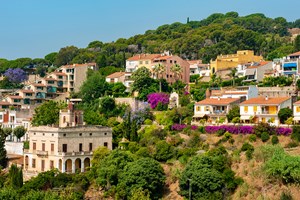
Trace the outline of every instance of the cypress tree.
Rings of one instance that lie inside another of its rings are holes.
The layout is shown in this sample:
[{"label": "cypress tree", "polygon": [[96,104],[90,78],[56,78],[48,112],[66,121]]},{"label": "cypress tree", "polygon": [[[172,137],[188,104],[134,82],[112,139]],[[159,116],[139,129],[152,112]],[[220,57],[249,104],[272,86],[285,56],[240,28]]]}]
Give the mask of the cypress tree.
[{"label": "cypress tree", "polygon": [[5,136],[2,129],[0,127],[0,167],[5,168],[7,164],[7,153],[5,147]]}]

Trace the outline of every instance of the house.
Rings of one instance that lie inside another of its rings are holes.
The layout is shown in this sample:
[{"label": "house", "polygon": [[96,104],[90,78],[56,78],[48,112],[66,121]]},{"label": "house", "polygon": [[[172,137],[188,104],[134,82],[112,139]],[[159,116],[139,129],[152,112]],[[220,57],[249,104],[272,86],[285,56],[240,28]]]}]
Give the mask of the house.
[{"label": "house", "polygon": [[290,97],[271,97],[265,96],[267,97],[260,97],[252,98],[241,103],[240,106],[240,115],[241,115],[240,119],[246,123],[253,122],[257,123],[260,122],[266,123],[270,123],[274,125],[279,125],[280,123],[278,116],[278,113],[280,109],[285,108],[291,108],[292,103]]},{"label": "house", "polygon": [[246,69],[245,76],[246,77],[244,81],[246,82],[250,82],[254,81],[257,82],[261,82],[264,78],[264,74],[269,70],[273,70],[273,66],[272,62],[268,61],[261,61],[263,62],[255,63],[254,63]]},{"label": "house", "polygon": [[239,98],[207,98],[199,102],[195,103],[194,110],[194,117],[193,115],[194,122],[199,122],[199,120],[203,118],[207,118],[209,122],[213,123],[217,123],[221,118],[226,119],[226,116],[231,108],[235,105],[237,105],[241,102]]},{"label": "house", "polygon": [[126,72],[133,72],[137,70],[139,68],[143,66],[149,69],[150,70],[152,70],[152,65],[153,59],[154,59],[161,56],[161,54],[138,54],[131,57],[126,60]]},{"label": "house", "polygon": [[111,83],[115,83],[119,82],[124,83],[125,81],[125,72],[116,72],[114,73],[113,73],[107,76],[106,78],[106,82]]},{"label": "house", "polygon": [[187,60],[188,64],[189,62],[190,68],[190,75],[199,75],[201,77],[206,76],[210,76],[210,72],[211,72],[209,68],[209,65],[208,64],[204,64],[203,65],[202,60]]},{"label": "house", "polygon": [[300,60],[299,62],[300,55],[300,51],[298,52],[296,52],[287,56],[287,58],[284,58],[282,62],[282,64],[283,74],[287,76],[299,76],[299,68]]},{"label": "house", "polygon": [[62,172],[66,172],[75,173],[76,171],[83,172],[91,165],[91,161],[94,150],[100,146],[104,146],[112,150],[112,128],[101,126],[86,126],[83,121],[83,112],[79,110],[75,110],[72,103],[70,103],[67,110],[61,110],[59,117],[59,126],[44,126],[32,127],[28,130],[30,147],[28,150],[24,150],[24,172],[30,174],[46,171],[55,168]]},{"label": "house", "polygon": [[296,124],[299,124],[300,120],[300,101],[298,101],[294,103],[293,106],[293,117],[294,115],[293,119]]},{"label": "house", "polygon": [[217,89],[212,90],[208,89],[207,88],[206,94],[206,98],[238,98],[242,101],[250,99],[258,96],[258,87],[257,87],[253,85],[248,85],[250,86],[242,86],[221,88],[217,90]]},{"label": "house", "polygon": [[216,60],[211,60],[210,65],[212,72],[216,72],[220,70],[229,69],[233,68],[238,67],[238,65],[255,62],[259,62],[263,60],[263,57],[254,55],[254,51],[248,50],[240,50],[242,51],[237,51],[237,53],[235,54],[221,55],[217,56]]}]

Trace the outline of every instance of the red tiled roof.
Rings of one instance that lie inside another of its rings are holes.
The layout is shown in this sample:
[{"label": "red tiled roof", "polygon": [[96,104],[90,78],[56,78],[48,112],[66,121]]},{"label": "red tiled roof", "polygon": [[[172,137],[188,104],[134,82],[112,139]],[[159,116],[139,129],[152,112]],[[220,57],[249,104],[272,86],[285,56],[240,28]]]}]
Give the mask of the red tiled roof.
[{"label": "red tiled roof", "polygon": [[155,58],[155,60],[166,60],[172,57],[173,56],[162,56]]},{"label": "red tiled roof", "polygon": [[295,105],[300,105],[300,101],[298,101],[293,104]]},{"label": "red tiled roof", "polygon": [[292,54],[288,55],[291,57],[292,56],[300,56],[300,51],[296,52]]},{"label": "red tiled roof", "polygon": [[252,98],[241,103],[243,105],[247,105],[251,104],[258,105],[256,104],[263,105],[278,105],[290,99],[290,97],[268,97],[267,101],[265,97],[255,97],[257,98]]},{"label": "red tiled roof", "polygon": [[96,66],[96,63],[86,63],[84,64],[73,64],[61,66],[63,68],[72,68],[76,67],[91,66]]},{"label": "red tiled roof", "polygon": [[20,96],[16,96],[10,95],[12,96],[8,96],[9,98],[14,99],[22,99],[22,97]]},{"label": "red tiled roof", "polygon": [[187,61],[190,65],[195,64],[202,64],[202,60],[187,60]]},{"label": "red tiled roof", "polygon": [[134,55],[134,56],[127,59],[128,61],[132,61],[145,60],[151,60],[153,59],[162,56],[159,54],[136,54],[138,55]]},{"label": "red tiled roof", "polygon": [[33,86],[42,87],[47,87],[43,84],[39,83],[34,83],[36,84],[32,84]]},{"label": "red tiled roof", "polygon": [[56,79],[54,78],[49,78],[51,77],[47,78],[44,78],[44,80],[52,80],[56,81]]},{"label": "red tiled roof", "polygon": [[201,101],[196,103],[198,105],[228,105],[239,101],[241,99],[237,98],[208,98],[206,99],[205,99]]},{"label": "red tiled roof", "polygon": [[12,105],[8,102],[4,101],[0,101],[0,105]]},{"label": "red tiled roof", "polygon": [[115,72],[115,73],[108,75],[107,78],[118,78],[125,75],[125,72]]},{"label": "red tiled roof", "polygon": [[30,90],[21,90],[21,92],[26,93],[34,93],[34,91]]},{"label": "red tiled roof", "polygon": [[247,69],[255,69],[259,67],[263,66],[271,62],[272,61],[263,61],[261,62],[257,65],[253,65],[248,67]]},{"label": "red tiled roof", "polygon": [[54,72],[55,75],[63,76],[67,76],[68,75],[62,72]]}]

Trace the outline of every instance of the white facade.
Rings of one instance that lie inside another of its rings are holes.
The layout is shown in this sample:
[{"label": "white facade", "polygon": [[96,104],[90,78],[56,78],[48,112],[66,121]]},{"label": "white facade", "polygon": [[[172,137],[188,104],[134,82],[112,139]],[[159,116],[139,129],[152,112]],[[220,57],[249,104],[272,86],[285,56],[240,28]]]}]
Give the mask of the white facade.
[{"label": "white facade", "polygon": [[127,60],[126,61],[126,72],[132,72],[136,71],[137,67],[138,69],[139,61],[138,60],[134,61],[130,60],[131,61]]}]

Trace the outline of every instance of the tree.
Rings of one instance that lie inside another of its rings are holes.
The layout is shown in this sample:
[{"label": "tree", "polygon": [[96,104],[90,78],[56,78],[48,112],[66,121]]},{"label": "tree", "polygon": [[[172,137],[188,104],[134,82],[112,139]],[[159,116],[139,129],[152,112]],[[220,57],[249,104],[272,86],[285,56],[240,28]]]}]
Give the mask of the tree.
[{"label": "tree", "polygon": [[49,65],[53,65],[56,59],[58,53],[57,52],[53,52],[48,54],[44,57],[45,59],[49,64]]},{"label": "tree", "polygon": [[169,145],[166,141],[162,140],[158,142],[155,147],[155,151],[154,158],[159,161],[166,161],[171,158],[173,157],[174,153],[174,149],[170,144]]},{"label": "tree", "polygon": [[294,43],[294,47],[295,51],[300,51],[300,35],[296,35],[298,36],[296,37]]},{"label": "tree", "polygon": [[178,81],[182,72],[182,67],[178,64],[173,64],[175,65],[171,66],[171,72],[173,72],[175,80],[176,81]]},{"label": "tree", "polygon": [[10,136],[13,130],[11,129],[13,128],[7,127],[2,129],[4,136],[5,137],[9,136],[9,134]]},{"label": "tree", "polygon": [[280,123],[284,123],[287,119],[293,116],[293,111],[289,108],[283,108],[279,110],[278,114],[279,120],[280,118]]},{"label": "tree", "polygon": [[230,71],[230,73],[226,75],[229,76],[232,80],[232,86],[235,86],[235,78],[237,77],[236,72],[237,74],[237,69],[235,68],[231,68]]},{"label": "tree", "polygon": [[122,175],[121,176],[120,181],[118,185],[118,190],[122,192],[120,196],[126,197],[130,195],[134,191],[138,189],[142,189],[144,191],[148,191],[151,199],[158,199],[162,197],[164,184],[165,180],[165,175],[163,169],[160,165],[160,163],[150,158],[143,158],[136,161],[127,164]]},{"label": "tree", "polygon": [[95,73],[90,76],[87,79],[82,85],[79,93],[84,102],[91,102],[91,101],[100,97],[103,97],[108,89],[109,89],[109,85],[105,80],[105,78],[98,73]]},{"label": "tree", "polygon": [[9,69],[5,71],[4,76],[6,76],[10,82],[15,83],[17,84],[22,82],[26,80],[27,78],[25,71],[19,68],[14,69],[10,68]]},{"label": "tree", "polygon": [[132,154],[118,149],[111,151],[111,153],[103,159],[99,162],[101,163],[96,164],[96,166],[100,166],[96,169],[96,183],[103,187],[106,187],[108,190],[112,185],[116,186],[120,180],[120,177],[124,169],[127,164],[134,161],[133,156]]},{"label": "tree", "polygon": [[151,73],[146,67],[142,67],[133,72],[133,73],[131,77],[134,82],[133,83],[131,86],[131,90],[133,91],[137,91],[139,94],[138,99],[146,101],[147,99],[147,95],[149,94],[157,91],[157,84],[154,79],[151,78]]},{"label": "tree", "polygon": [[237,117],[240,117],[240,107],[236,105],[231,108],[226,116],[229,122],[232,122],[233,119]]},{"label": "tree", "polygon": [[2,128],[0,128],[0,167],[5,168],[7,164],[7,153],[5,147],[5,138],[6,138],[3,132]]},{"label": "tree", "polygon": [[10,184],[14,189],[18,189],[22,187],[23,185],[23,177],[22,168],[19,168],[14,164],[10,167],[9,172],[9,178]]},{"label": "tree", "polygon": [[111,89],[111,90],[113,97],[126,97],[128,94],[124,91],[126,91],[126,86],[124,86],[124,84],[120,82],[116,82],[118,83],[113,83],[110,85]]},{"label": "tree", "polygon": [[79,51],[77,47],[73,46],[66,46],[68,47],[61,48],[57,55],[56,56],[54,64],[57,66],[66,65],[66,64],[70,64],[70,63],[77,54],[78,56],[78,51]]},{"label": "tree", "polygon": [[27,130],[23,127],[25,126],[17,126],[15,129],[14,127],[13,134],[19,139],[25,135],[26,131]]},{"label": "tree", "polygon": [[111,112],[112,114],[115,108],[116,108],[116,104],[114,99],[110,97],[104,97],[100,99],[99,104],[99,111],[106,116],[111,116]]},{"label": "tree", "polygon": [[159,87],[160,85],[159,89],[159,92],[163,91],[162,90],[162,84],[161,79],[163,78],[159,77],[165,72],[165,66],[159,63],[160,64],[155,65],[153,69],[154,73],[156,74],[156,78],[159,79]]},{"label": "tree", "polygon": [[59,113],[60,109],[66,108],[66,104],[65,103],[57,102],[51,100],[49,101],[44,103],[35,109],[35,113],[32,120],[32,124],[35,126],[47,125],[54,124],[58,124],[59,120]]}]

